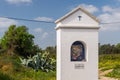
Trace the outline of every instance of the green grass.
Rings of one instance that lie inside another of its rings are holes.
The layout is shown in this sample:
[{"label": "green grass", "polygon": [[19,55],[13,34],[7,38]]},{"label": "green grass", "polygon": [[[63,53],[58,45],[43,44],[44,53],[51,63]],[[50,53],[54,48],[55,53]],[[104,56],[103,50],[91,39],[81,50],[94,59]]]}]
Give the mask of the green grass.
[{"label": "green grass", "polygon": [[105,70],[112,69],[116,67],[116,65],[119,65],[120,63],[120,54],[106,54],[102,55],[99,55],[99,68],[103,68],[103,70]]},{"label": "green grass", "polygon": [[120,54],[103,54],[105,55],[100,55],[99,58],[99,68],[102,68],[102,71],[109,70],[109,69],[113,69],[114,70],[106,75],[108,77],[119,78],[120,80]]},{"label": "green grass", "polygon": [[0,73],[0,80],[15,80],[13,78],[8,75],[1,72]]},{"label": "green grass", "polygon": [[55,76],[55,72],[52,72],[48,73],[40,71],[36,72],[33,70],[28,70],[30,71],[26,70],[24,71],[26,72],[21,72],[17,73],[15,77],[13,77],[14,79],[19,80],[56,80]]},{"label": "green grass", "polygon": [[[35,72],[32,68],[28,68],[21,65],[18,56],[1,55],[0,55],[0,80],[56,80],[56,71],[50,72],[47,73],[40,70],[37,72]],[[111,77],[118,78],[120,79],[120,54],[109,54],[111,55],[105,54],[107,55],[99,55],[99,68],[102,68],[103,71],[111,69],[112,69],[114,70],[105,76]]]},{"label": "green grass", "polygon": [[36,72],[31,68],[26,67],[21,65],[20,62],[19,58],[17,57],[19,56],[14,56],[4,55],[0,55],[0,70],[1,74],[0,75],[1,75],[5,75],[2,77],[4,78],[5,77],[9,79],[3,79],[1,77],[1,76],[0,77],[0,80],[1,80],[1,79],[4,80],[56,80],[56,71],[50,72],[47,73],[40,70],[37,72]]},{"label": "green grass", "polygon": [[115,65],[117,66],[113,69],[114,70],[106,75],[106,76],[111,77],[119,78],[120,80],[120,65]]}]

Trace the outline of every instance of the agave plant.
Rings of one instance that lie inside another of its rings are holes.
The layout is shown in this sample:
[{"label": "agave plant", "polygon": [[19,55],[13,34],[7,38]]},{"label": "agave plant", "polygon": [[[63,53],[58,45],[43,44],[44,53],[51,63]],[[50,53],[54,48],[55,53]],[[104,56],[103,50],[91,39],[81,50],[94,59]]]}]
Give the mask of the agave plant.
[{"label": "agave plant", "polygon": [[35,55],[32,57],[28,57],[28,59],[24,59],[20,58],[21,62],[21,64],[25,65],[23,66],[31,67],[36,71],[38,71],[38,69],[42,69],[40,70],[47,72],[55,70],[56,62],[56,60],[49,57],[50,54],[47,52],[43,52],[45,53],[37,53],[37,55]]}]

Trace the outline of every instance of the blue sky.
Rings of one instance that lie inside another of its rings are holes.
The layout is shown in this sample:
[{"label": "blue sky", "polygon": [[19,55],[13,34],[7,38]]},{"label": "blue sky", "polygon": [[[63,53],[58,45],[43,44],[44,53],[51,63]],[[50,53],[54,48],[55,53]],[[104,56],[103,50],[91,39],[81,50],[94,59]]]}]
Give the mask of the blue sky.
[{"label": "blue sky", "polygon": [[[55,29],[54,29],[56,25],[53,23],[45,23],[35,22],[21,21],[4,18],[2,18],[3,16],[19,18],[31,19],[35,20],[44,21],[54,21],[59,18],[63,16],[71,10],[79,5],[81,5],[87,10],[98,18],[100,21],[105,23],[106,22],[120,22],[120,0],[68,0],[70,1],[66,0],[0,0],[0,37],[2,37],[2,36],[9,26],[9,25],[13,24],[20,25],[25,25],[29,28],[29,32],[35,36],[35,43],[39,45],[42,48],[44,48],[48,46],[52,46],[56,45],[56,34]],[[118,24],[100,24],[101,27],[99,33],[99,41],[101,44],[105,44],[109,43],[113,44],[120,43],[120,35],[119,37],[120,31],[120,23],[116,23]]]}]

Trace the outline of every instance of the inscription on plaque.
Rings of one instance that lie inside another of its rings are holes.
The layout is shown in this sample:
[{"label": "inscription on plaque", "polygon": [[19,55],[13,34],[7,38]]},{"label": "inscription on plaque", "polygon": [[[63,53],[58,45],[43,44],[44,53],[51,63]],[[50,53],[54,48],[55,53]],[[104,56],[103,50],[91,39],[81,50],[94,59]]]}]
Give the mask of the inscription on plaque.
[{"label": "inscription on plaque", "polygon": [[75,69],[84,69],[84,64],[75,64]]}]

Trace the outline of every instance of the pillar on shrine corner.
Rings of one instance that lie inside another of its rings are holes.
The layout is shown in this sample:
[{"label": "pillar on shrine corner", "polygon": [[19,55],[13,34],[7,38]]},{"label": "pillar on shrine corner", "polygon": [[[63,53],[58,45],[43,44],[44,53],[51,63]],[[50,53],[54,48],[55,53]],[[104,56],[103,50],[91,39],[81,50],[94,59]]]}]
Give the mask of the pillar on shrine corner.
[{"label": "pillar on shrine corner", "polygon": [[64,16],[57,20],[56,20],[55,24],[56,23],[57,42],[57,80],[98,80],[98,37],[99,23],[98,19],[83,8],[79,6],[78,7],[74,9],[70,12]]}]

